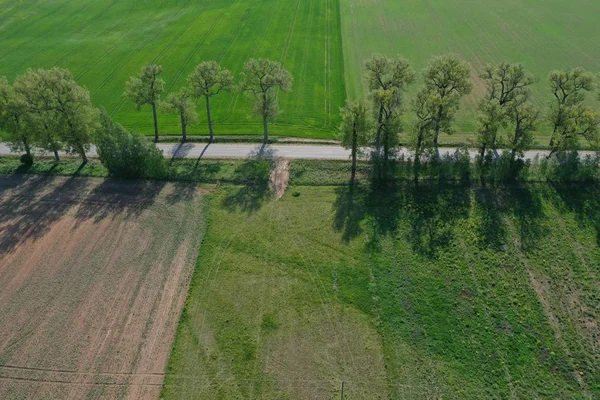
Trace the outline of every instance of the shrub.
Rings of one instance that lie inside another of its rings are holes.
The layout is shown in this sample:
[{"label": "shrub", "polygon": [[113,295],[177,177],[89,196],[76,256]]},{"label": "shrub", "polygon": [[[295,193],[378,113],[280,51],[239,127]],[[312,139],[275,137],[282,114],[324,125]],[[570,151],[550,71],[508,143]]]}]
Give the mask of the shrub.
[{"label": "shrub", "polygon": [[559,182],[589,182],[598,181],[600,177],[600,159],[598,155],[592,156],[587,156],[582,159],[577,151],[572,151],[558,154],[555,158],[544,161],[541,167],[548,180]]},{"label": "shrub", "polygon": [[166,174],[166,164],[162,152],[151,143],[129,132],[119,124],[112,121],[104,110],[101,116],[101,124],[99,128],[96,132],[95,138],[99,159],[106,168],[111,176],[125,178],[163,178]]},{"label": "shrub", "polygon": [[25,165],[30,166],[33,164],[34,160],[32,155],[28,154],[22,154],[20,157],[20,162]]}]

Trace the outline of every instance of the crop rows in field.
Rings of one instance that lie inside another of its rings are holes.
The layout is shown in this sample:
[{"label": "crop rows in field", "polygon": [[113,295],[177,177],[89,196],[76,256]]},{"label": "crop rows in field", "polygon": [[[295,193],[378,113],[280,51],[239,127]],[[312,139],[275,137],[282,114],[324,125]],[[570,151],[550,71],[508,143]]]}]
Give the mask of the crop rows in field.
[{"label": "crop rows in field", "polygon": [[[0,74],[11,78],[31,67],[50,67],[56,65],[71,69],[75,77],[90,90],[95,103],[106,108],[116,120],[137,131],[150,132],[152,128],[148,112],[138,112],[122,95],[126,80],[148,62],[162,64],[168,90],[176,90],[185,83],[185,78],[200,61],[214,59],[237,74],[246,60],[252,57],[266,57],[281,61],[295,76],[294,91],[281,97],[283,113],[274,129],[275,134],[321,137],[330,136],[338,121],[337,112],[344,99],[344,88],[338,2],[333,0],[319,1],[272,0],[257,2],[246,0],[189,1],[159,0],[146,2],[105,0],[79,2],[68,0],[47,2],[36,10],[26,3],[6,8],[5,23],[0,29]],[[237,93],[226,93],[213,100],[215,127],[221,133],[247,133],[260,129],[260,123],[249,118],[249,100]],[[168,133],[178,133],[177,117],[167,115],[160,118],[161,131]],[[191,133],[204,133],[203,112],[201,120]]]}]

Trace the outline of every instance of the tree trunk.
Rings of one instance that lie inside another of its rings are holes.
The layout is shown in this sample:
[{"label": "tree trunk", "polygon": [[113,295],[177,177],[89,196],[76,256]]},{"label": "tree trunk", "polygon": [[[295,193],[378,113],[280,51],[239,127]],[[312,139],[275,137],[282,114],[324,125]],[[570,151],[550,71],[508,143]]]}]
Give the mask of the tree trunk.
[{"label": "tree trunk", "polygon": [[211,114],[210,103],[210,97],[208,96],[206,96],[206,100],[207,116],[209,131],[210,139],[210,141],[211,143],[214,139],[214,134],[213,130]]},{"label": "tree trunk", "polygon": [[182,142],[185,142],[187,139],[187,125],[185,119],[185,117],[183,112],[181,112],[180,116],[182,131]]},{"label": "tree trunk", "polygon": [[268,124],[267,117],[265,116],[263,116],[263,129],[264,133],[263,142],[265,145],[268,143]]},{"label": "tree trunk", "polygon": [[486,145],[484,144],[482,144],[480,150],[480,159],[479,163],[481,168],[483,166],[486,149]]},{"label": "tree trunk", "polygon": [[383,161],[382,178],[387,178],[388,172],[388,166],[389,146],[388,135],[385,131],[383,134]]},{"label": "tree trunk", "polygon": [[438,110],[438,112],[437,116],[435,120],[435,125],[433,143],[434,150],[436,158],[439,158],[439,151],[438,142],[440,130],[440,122],[443,110],[441,106],[440,106]]},{"label": "tree trunk", "polygon": [[268,140],[268,125],[267,127],[268,121],[267,122],[268,117],[267,110],[268,110],[267,99],[267,93],[263,91],[263,127],[264,133],[263,144],[267,146]]},{"label": "tree trunk", "polygon": [[49,135],[48,138],[48,139],[54,154],[54,158],[56,163],[57,163],[61,160],[60,159],[57,148],[53,140]]},{"label": "tree trunk", "polygon": [[27,138],[24,136],[22,136],[22,140],[26,153],[30,158],[31,156],[31,151]]},{"label": "tree trunk", "polygon": [[80,147],[80,155],[82,159],[83,164],[87,164],[88,162],[88,158],[86,154],[85,149],[82,147]]},{"label": "tree trunk", "polygon": [[415,185],[418,185],[418,181],[420,170],[420,163],[421,149],[423,140],[423,136],[422,132],[419,132],[419,135],[417,140],[417,144],[415,152],[415,156],[413,168],[414,176],[414,181]]},{"label": "tree trunk", "polygon": [[159,137],[158,123],[157,116],[156,104],[154,103],[152,103],[153,120],[154,124],[154,134],[155,132],[154,139],[154,143],[158,143]]},{"label": "tree trunk", "polygon": [[351,155],[352,159],[351,174],[351,184],[354,184],[355,180],[356,171],[357,165],[357,151],[358,143],[357,133],[355,129],[353,131],[352,148]]}]

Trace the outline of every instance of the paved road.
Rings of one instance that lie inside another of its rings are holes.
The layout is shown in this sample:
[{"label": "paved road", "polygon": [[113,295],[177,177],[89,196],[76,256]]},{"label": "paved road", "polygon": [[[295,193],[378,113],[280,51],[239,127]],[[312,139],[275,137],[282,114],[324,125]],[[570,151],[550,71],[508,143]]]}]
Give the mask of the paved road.
[{"label": "paved road", "polygon": [[[164,152],[165,157],[188,158],[210,158],[214,159],[229,158],[246,158],[255,154],[262,148],[258,144],[223,144],[219,143],[211,144],[195,143],[181,144],[159,143],[158,147]],[[275,156],[290,159],[312,159],[335,160],[345,160],[349,159],[350,152],[338,146],[332,145],[296,145],[277,144],[268,146],[268,151]],[[539,150],[532,150],[525,152],[525,159],[532,159],[537,156],[542,157],[547,155],[549,151]],[[11,154],[9,149],[4,143],[0,143],[0,155]],[[454,153],[457,148],[440,148],[440,154]],[[87,153],[91,157],[97,157],[96,149],[94,147]],[[408,149],[401,149],[401,153],[407,157],[413,154]],[[478,154],[473,150],[469,152],[473,158]],[[582,155],[595,153],[590,151],[582,151]]]}]

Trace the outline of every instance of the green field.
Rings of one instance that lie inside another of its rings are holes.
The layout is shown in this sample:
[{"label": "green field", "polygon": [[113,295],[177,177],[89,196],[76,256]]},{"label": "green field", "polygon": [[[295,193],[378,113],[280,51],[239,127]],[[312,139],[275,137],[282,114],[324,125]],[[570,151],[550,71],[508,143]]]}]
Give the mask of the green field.
[{"label": "green field", "polygon": [[548,184],[490,187],[426,184],[417,188],[406,184],[377,194],[366,188],[292,186],[280,201],[268,201],[264,186],[234,187],[213,193],[208,232],[203,243],[163,388],[163,398],[259,398],[263,399],[340,398],[342,380],[347,399],[498,398],[592,398],[600,396],[598,280],[600,220],[598,187],[557,187]]},{"label": "green field", "polygon": [[[95,104],[105,107],[114,118],[129,128],[145,133],[152,132],[150,111],[138,112],[122,95],[126,80],[146,62],[162,63],[168,91],[178,89],[194,66],[201,61],[215,59],[238,74],[245,59],[252,57],[267,57],[282,61],[295,77],[294,91],[281,97],[283,113],[271,131],[276,135],[331,139],[339,122],[338,110],[346,98],[364,95],[361,79],[363,62],[375,52],[407,57],[419,71],[432,56],[453,51],[473,66],[474,92],[464,102],[456,123],[458,134],[452,138],[442,137],[445,143],[466,142],[475,125],[475,105],[485,88],[476,75],[486,63],[502,61],[521,62],[541,80],[533,89],[538,103],[543,107],[549,99],[545,84],[547,73],[553,69],[580,66],[600,73],[600,31],[597,27],[600,3],[587,0],[510,0],[506,1],[412,0],[151,0],[48,0],[44,2],[0,0],[0,74],[13,78],[30,67],[50,67],[56,65],[71,69],[78,80],[90,89]],[[216,132],[220,134],[260,134],[260,122],[249,117],[248,100],[240,94],[223,94],[213,102]],[[159,118],[161,131],[167,134],[178,134],[178,119],[170,114]],[[199,104],[201,121],[190,129],[192,134],[206,134],[204,106]],[[539,137],[539,144],[546,144],[547,138]]]},{"label": "green field", "polygon": [[[600,2],[584,0],[491,0],[476,1],[452,0],[341,0],[342,28],[347,93],[351,98],[365,93],[361,82],[363,61],[375,52],[393,56],[399,54],[409,59],[417,71],[422,70],[431,56],[452,52],[472,64],[475,91],[464,102],[456,124],[457,134],[455,138],[445,138],[446,141],[466,141],[465,133],[472,132],[475,126],[475,109],[478,98],[484,93],[485,87],[478,74],[486,64],[503,61],[523,63],[527,70],[540,79],[533,91],[538,104],[544,107],[551,98],[545,80],[551,70],[581,67],[599,73],[600,69],[598,16],[600,12]],[[540,137],[540,143],[547,145],[548,139]],[[418,80],[413,86],[414,91],[421,84]]]},{"label": "green field", "polygon": [[[345,97],[338,2],[334,0],[198,0],[68,0],[26,1],[0,0],[0,74],[13,78],[30,67],[51,67],[56,65],[70,69],[78,81],[90,89],[95,104],[106,108],[113,117],[127,127],[146,133],[152,132],[152,119],[149,109],[139,113],[122,95],[126,80],[148,62],[162,64],[168,91],[178,89],[196,64],[204,60],[217,60],[237,74],[246,60],[251,57],[266,57],[281,61],[295,76],[293,93],[281,95],[282,114],[273,130],[273,134],[312,137],[330,137],[338,122],[338,110]],[[213,105],[216,133],[259,133],[263,127],[258,120],[249,119],[248,99],[238,94],[224,94],[215,99]],[[174,134],[179,133],[178,120],[175,116],[160,116],[160,127],[163,132]],[[206,133],[204,108],[201,104],[201,124],[191,128],[191,133]]]}]

